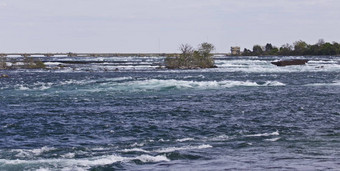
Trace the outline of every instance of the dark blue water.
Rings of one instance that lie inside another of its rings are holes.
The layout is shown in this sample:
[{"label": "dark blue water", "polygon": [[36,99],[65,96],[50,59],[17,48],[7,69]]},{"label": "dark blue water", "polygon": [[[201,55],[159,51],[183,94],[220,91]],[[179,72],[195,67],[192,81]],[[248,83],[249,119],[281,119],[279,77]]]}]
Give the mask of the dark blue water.
[{"label": "dark blue water", "polygon": [[[154,68],[154,61],[159,62],[157,58],[132,58],[124,62],[133,64],[121,66],[122,61],[115,64],[114,60],[104,66],[100,64],[73,66],[59,70],[23,70],[1,71],[11,77],[0,79],[0,170],[225,170],[336,170],[340,168],[340,66],[338,57],[310,57],[311,61],[304,66],[277,67],[269,63],[279,57],[241,57],[239,58],[217,58],[216,63],[220,68],[200,70],[167,70]],[[141,65],[134,61],[147,62]],[[103,68],[108,66],[109,70],[104,71]],[[118,67],[119,71],[113,71]]]}]

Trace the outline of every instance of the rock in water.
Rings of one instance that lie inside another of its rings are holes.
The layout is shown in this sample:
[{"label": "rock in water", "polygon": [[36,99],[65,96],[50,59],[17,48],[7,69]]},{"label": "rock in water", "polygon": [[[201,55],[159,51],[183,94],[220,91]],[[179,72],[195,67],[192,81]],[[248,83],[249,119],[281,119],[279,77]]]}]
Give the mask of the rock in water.
[{"label": "rock in water", "polygon": [[8,78],[9,76],[5,74],[1,74],[0,77],[1,78]]},{"label": "rock in water", "polygon": [[295,65],[304,65],[309,61],[307,60],[300,59],[296,59],[294,60],[287,60],[275,62],[270,62],[273,64],[279,66]]}]

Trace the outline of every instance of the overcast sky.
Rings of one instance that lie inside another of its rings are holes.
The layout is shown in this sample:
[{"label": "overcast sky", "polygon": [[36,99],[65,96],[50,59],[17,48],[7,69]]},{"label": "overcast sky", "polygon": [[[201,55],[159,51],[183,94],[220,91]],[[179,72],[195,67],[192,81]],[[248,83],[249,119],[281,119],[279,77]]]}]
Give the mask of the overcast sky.
[{"label": "overcast sky", "polygon": [[0,52],[178,52],[179,44],[188,43],[196,47],[200,42],[210,42],[216,46],[216,52],[230,52],[230,46],[238,45],[242,48],[251,48],[255,44],[264,45],[269,42],[276,46],[280,46],[286,43],[292,43],[297,40],[303,40],[313,45],[321,38],[329,42],[340,41],[340,0],[0,0]]}]

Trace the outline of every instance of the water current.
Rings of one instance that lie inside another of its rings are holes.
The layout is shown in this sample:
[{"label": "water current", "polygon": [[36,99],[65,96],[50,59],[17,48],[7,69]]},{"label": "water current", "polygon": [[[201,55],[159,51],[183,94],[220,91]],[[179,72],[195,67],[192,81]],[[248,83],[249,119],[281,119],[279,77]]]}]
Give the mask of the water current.
[{"label": "water current", "polygon": [[[59,70],[4,70],[0,73],[9,75],[9,78],[0,78],[0,170],[10,171],[23,170],[199,170],[336,170],[340,168],[340,57],[284,57],[284,59],[298,58],[311,60],[305,65],[278,67],[270,63],[283,57],[222,57],[215,57],[218,68],[193,70],[169,70],[158,68],[165,58],[159,57],[63,58],[51,58],[44,61],[50,68],[63,65]],[[87,61],[80,64],[64,61]]]}]

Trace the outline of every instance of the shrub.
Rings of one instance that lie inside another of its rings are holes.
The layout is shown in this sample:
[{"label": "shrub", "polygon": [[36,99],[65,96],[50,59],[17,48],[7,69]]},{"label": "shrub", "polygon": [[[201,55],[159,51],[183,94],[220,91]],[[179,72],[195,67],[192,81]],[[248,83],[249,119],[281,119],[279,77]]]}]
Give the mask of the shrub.
[{"label": "shrub", "polygon": [[42,69],[46,68],[45,64],[41,61],[38,59],[34,60],[33,58],[29,57],[24,57],[24,61],[23,59],[24,64],[23,68],[28,69]]},{"label": "shrub", "polygon": [[166,68],[171,69],[189,69],[208,68],[212,68],[217,67],[214,65],[214,61],[211,53],[215,48],[212,44],[208,43],[203,43],[199,45],[198,50],[193,50],[195,49],[191,46],[187,44],[182,44],[179,49],[182,53],[179,56],[175,57],[167,57],[165,60],[165,64]]},{"label": "shrub", "polygon": [[6,61],[6,57],[2,56],[0,56],[0,69],[7,69]]}]

